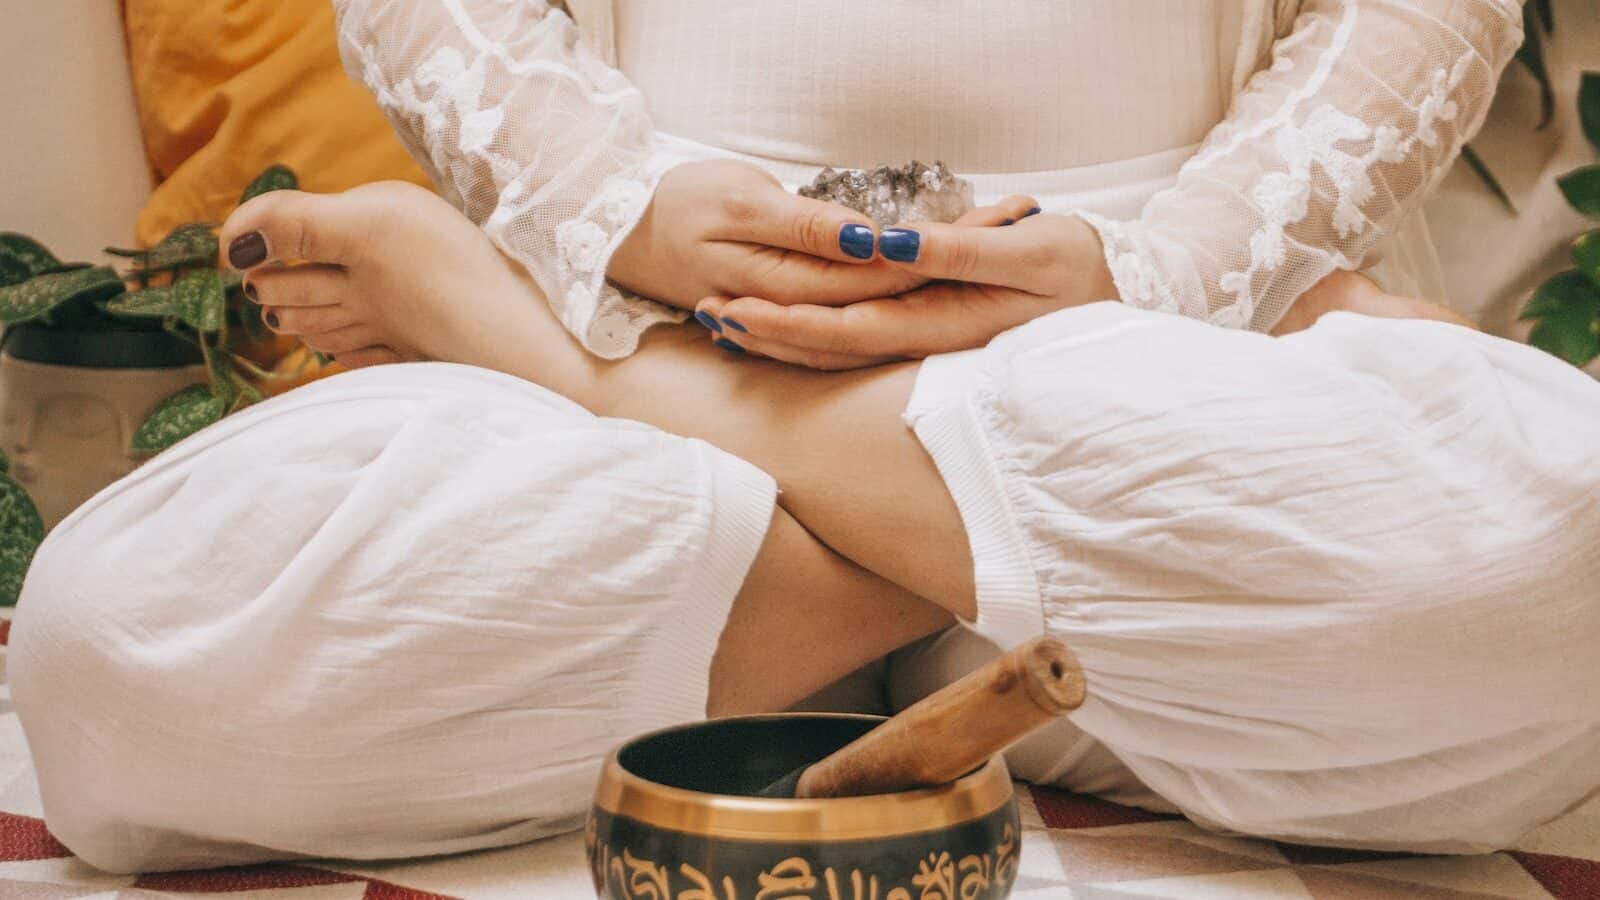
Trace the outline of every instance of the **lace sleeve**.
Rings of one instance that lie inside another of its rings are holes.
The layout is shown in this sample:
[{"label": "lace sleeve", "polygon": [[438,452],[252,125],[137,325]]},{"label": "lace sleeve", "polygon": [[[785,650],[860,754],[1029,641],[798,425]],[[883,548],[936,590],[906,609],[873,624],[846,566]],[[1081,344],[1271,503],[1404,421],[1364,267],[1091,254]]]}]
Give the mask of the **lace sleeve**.
[{"label": "lace sleeve", "polygon": [[429,173],[440,191],[533,276],[563,324],[593,353],[610,359],[630,354],[644,330],[659,321],[682,321],[686,314],[626,292],[604,278],[612,254],[643,213],[660,177],[681,159],[659,151],[639,91],[579,40],[576,27],[565,11],[543,0],[336,0],[341,54],[350,73],[367,84],[410,152]]},{"label": "lace sleeve", "polygon": [[1333,270],[1358,268],[1369,249],[1418,206],[1486,114],[1497,80],[1522,39],[1518,0],[1306,0],[1291,33],[1274,45],[1272,65],[1254,76],[1171,188],[1153,198],[1135,222],[1084,216],[1100,232],[1110,269],[1124,303],[1173,312],[1231,327],[1268,331],[1303,292]]}]

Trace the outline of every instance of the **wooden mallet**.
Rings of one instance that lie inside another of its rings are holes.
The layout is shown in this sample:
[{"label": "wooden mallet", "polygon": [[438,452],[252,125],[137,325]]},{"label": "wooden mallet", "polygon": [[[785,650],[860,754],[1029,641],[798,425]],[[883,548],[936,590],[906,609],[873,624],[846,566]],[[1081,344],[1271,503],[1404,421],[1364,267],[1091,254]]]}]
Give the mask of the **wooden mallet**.
[{"label": "wooden mallet", "polygon": [[1085,679],[1077,659],[1060,641],[1045,636],[1023,644],[910,707],[824,759],[791,773],[760,792],[762,797],[827,798],[889,793],[953,782],[1020,739],[1080,706],[1085,696]]}]

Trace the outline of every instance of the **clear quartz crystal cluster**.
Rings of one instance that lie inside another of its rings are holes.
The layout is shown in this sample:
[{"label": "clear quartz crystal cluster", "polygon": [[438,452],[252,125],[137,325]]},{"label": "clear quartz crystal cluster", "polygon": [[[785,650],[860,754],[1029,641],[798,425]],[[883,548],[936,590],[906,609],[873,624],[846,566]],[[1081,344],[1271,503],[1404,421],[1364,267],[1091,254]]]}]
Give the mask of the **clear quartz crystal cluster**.
[{"label": "clear quartz crystal cluster", "polygon": [[812,183],[799,189],[799,195],[844,205],[872,218],[879,227],[921,221],[952,222],[972,208],[974,193],[972,183],[956,176],[940,161],[928,166],[916,161],[897,167],[881,166],[868,170],[836,170],[828,167],[818,174]]}]

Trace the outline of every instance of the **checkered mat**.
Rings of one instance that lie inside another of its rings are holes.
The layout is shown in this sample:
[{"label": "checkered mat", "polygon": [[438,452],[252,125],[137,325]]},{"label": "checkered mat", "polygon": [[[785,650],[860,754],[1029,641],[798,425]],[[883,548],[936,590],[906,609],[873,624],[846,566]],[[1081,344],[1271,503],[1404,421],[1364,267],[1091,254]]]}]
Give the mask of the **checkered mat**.
[{"label": "checkered mat", "polygon": [[[1303,898],[1309,900],[1450,900],[1457,898],[1552,898],[1559,900],[1600,900],[1600,799],[1537,831],[1512,851],[1477,857],[1428,857],[1311,848],[1211,835],[1176,817],[1157,815],[1067,793],[1034,788],[1020,790],[1024,840],[1014,900],[1070,900]],[[202,898],[220,894],[265,900],[398,900],[546,898],[580,900],[592,897],[579,834],[516,847],[445,858],[377,864],[330,863],[262,866],[140,876],[111,876],[84,865],[50,835],[42,819],[37,786],[6,685],[0,682],[0,898]],[[783,900],[831,900],[822,892]],[[9,631],[9,621],[0,620],[0,647]]]}]

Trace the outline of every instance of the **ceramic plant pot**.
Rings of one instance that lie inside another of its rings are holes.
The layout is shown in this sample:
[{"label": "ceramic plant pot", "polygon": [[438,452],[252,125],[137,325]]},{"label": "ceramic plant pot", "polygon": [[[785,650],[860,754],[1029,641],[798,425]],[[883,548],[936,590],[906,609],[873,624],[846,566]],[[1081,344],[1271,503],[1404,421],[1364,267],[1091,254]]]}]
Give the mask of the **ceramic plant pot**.
[{"label": "ceramic plant pot", "polygon": [[999,757],[948,786],[892,794],[824,800],[769,799],[753,796],[769,783],[840,748],[884,720],[874,716],[792,713],[713,720],[646,734],[616,750],[604,766],[586,831],[588,855],[597,895],[606,900],[748,900],[998,900],[1008,896],[1017,871],[1021,835],[1012,781]]},{"label": "ceramic plant pot", "polygon": [[197,348],[160,331],[75,331],[21,324],[8,330],[0,357],[0,447],[12,461],[12,474],[32,496],[48,530],[100,489],[132,471],[143,459],[128,450],[132,434],[159,402],[186,386],[208,380]]}]

